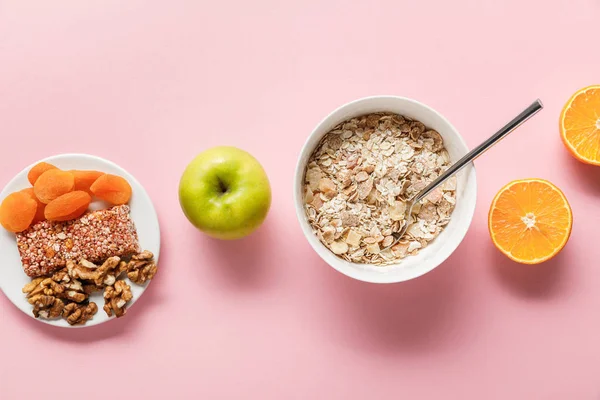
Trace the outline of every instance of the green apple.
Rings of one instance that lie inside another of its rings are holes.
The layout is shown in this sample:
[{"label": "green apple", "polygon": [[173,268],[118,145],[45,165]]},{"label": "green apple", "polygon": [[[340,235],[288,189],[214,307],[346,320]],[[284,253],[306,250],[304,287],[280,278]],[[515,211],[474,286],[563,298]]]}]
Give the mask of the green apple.
[{"label": "green apple", "polygon": [[258,228],[267,216],[271,202],[271,190],[267,175],[259,162],[247,152],[234,147],[221,146],[206,150],[200,154],[188,165],[181,178],[179,188],[179,199],[183,212],[193,225],[210,236],[221,239],[237,239],[248,235]]}]

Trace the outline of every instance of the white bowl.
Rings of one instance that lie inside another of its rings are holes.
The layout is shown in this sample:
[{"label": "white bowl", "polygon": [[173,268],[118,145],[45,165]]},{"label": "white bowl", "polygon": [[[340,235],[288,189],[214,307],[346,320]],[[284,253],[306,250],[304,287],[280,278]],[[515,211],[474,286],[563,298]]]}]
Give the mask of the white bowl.
[{"label": "white bowl", "polygon": [[453,163],[468,152],[467,145],[456,129],[440,113],[417,101],[407,98],[392,96],[375,96],[356,100],[339,107],[318,124],[311,134],[303,147],[297,164],[294,182],[294,199],[297,216],[305,236],[318,255],[333,268],[350,277],[362,281],[376,283],[392,283],[410,280],[421,276],[437,267],[451,255],[462,241],[471,223],[475,211],[477,189],[475,168],[472,163],[457,174],[456,205],[449,223],[436,239],[414,256],[409,256],[395,264],[384,266],[378,266],[348,262],[336,256],[320,242],[308,222],[303,205],[303,184],[305,168],[312,153],[324,135],[339,123],[354,117],[375,112],[393,112],[419,121],[440,133],[443,138],[445,146]]}]

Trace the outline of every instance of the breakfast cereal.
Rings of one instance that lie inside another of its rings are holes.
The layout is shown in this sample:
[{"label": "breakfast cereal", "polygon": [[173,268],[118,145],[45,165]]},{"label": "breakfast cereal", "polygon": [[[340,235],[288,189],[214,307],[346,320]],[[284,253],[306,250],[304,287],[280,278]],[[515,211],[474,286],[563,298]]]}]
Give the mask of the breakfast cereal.
[{"label": "breakfast cereal", "polygon": [[320,241],[335,254],[347,261],[380,265],[393,263],[409,255],[413,255],[437,237],[448,223],[455,204],[456,178],[451,178],[414,207],[412,220],[406,233],[398,243],[388,249],[394,240],[392,233],[399,232],[406,223],[405,212],[410,200],[451,165],[440,134],[419,122],[393,113],[373,113],[348,120],[340,124],[325,135],[309,159],[304,180],[304,196],[305,210],[310,224]]}]

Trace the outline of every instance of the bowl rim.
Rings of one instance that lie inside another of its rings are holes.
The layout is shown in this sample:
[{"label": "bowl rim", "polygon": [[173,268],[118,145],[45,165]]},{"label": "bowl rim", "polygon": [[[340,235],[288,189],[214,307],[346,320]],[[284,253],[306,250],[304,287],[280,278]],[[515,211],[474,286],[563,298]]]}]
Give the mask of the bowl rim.
[{"label": "bowl rim", "polygon": [[[412,280],[431,272],[445,262],[450,255],[454,253],[464,239],[472,223],[477,203],[477,183],[475,166],[472,161],[463,171],[469,174],[467,179],[472,193],[471,205],[463,219],[465,228],[458,238],[455,234],[456,246],[446,255],[441,258],[430,267],[421,271],[413,276],[402,279],[395,278],[389,279],[391,275],[383,274],[364,274],[358,269],[350,271],[340,267],[336,262],[331,262],[321,254],[321,248],[317,248],[317,244],[308,238],[309,234],[314,236],[314,232],[305,230],[303,226],[306,217],[298,186],[303,176],[305,166],[302,162],[303,157],[308,150],[309,144],[314,138],[319,130],[336,114],[359,103],[365,103],[384,100],[407,102],[433,113],[445,123],[456,137],[456,141],[467,150],[469,148],[460,133],[450,121],[442,114],[430,106],[417,100],[403,96],[391,95],[372,95],[349,101],[337,107],[318,122],[306,139],[301,148],[297,159],[293,184],[293,198],[298,222],[305,238],[311,247],[324,262],[337,271],[346,276],[363,282],[384,284],[397,283]],[[326,251],[331,251],[319,242],[318,242]],[[351,262],[346,263],[360,265]]]}]

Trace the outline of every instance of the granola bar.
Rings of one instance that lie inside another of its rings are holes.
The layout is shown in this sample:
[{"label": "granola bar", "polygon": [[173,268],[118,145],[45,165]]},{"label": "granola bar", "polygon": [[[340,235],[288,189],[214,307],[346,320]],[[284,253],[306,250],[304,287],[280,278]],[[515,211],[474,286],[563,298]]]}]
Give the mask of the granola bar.
[{"label": "granola bar", "polygon": [[85,259],[91,262],[100,262],[112,256],[126,257],[137,254],[140,250],[136,228],[129,214],[131,208],[127,205],[122,205],[103,210],[89,212],[78,219],[66,222],[57,222],[43,221],[34,225],[27,230],[16,235],[17,243],[25,273],[32,278],[47,275],[64,267],[69,259],[77,261]]}]

